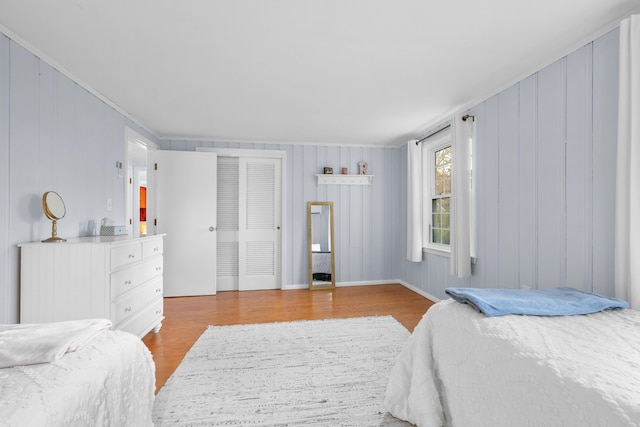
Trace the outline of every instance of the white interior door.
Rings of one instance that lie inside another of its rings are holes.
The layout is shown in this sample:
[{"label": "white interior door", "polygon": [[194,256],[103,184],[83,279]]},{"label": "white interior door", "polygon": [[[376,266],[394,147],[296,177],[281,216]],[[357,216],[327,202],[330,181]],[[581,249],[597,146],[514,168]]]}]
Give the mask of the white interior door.
[{"label": "white interior door", "polygon": [[156,234],[166,233],[164,244],[164,295],[170,296],[212,295],[216,293],[216,246],[217,154],[209,152],[154,151],[151,156],[154,164],[149,173],[154,173],[156,198],[155,202]]}]

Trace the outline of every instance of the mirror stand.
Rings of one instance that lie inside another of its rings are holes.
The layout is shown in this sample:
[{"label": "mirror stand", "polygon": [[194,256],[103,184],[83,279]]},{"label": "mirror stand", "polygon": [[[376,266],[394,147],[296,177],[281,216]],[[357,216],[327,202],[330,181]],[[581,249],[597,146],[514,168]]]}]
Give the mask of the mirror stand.
[{"label": "mirror stand", "polygon": [[307,202],[308,236],[308,252],[309,290],[330,289],[335,288],[334,236],[333,227],[333,202]]},{"label": "mirror stand", "polygon": [[57,221],[56,219],[52,219],[52,236],[44,240],[41,241],[43,242],[66,242],[66,239],[57,236]]}]

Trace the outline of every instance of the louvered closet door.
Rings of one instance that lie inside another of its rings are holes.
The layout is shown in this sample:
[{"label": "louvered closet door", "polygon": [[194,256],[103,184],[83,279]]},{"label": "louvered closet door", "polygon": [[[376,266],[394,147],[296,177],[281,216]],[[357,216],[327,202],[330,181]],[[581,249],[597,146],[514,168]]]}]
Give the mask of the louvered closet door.
[{"label": "louvered closet door", "polygon": [[218,157],[218,172],[217,210],[218,216],[217,247],[217,287],[218,291],[238,290],[239,262],[238,240],[239,222],[239,157]]},{"label": "louvered closet door", "polygon": [[281,187],[281,174],[280,159],[267,158],[263,159],[255,158],[240,158],[240,166],[239,259],[239,290],[275,289],[280,287],[279,278],[280,255]]},{"label": "louvered closet door", "polygon": [[255,290],[280,288],[281,227],[281,160],[272,158],[238,158],[220,156],[218,160],[218,201],[217,286],[218,290]]}]

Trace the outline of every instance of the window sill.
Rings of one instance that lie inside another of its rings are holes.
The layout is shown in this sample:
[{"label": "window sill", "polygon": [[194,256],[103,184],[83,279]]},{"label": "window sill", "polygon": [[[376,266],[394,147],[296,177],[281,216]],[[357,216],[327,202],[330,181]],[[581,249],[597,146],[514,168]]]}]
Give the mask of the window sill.
[{"label": "window sill", "polygon": [[423,253],[426,253],[439,256],[446,257],[450,257],[450,251],[448,250],[444,250],[433,248],[427,247],[423,247]]},{"label": "window sill", "polygon": [[[450,251],[435,249],[436,248],[431,248],[423,247],[422,251],[429,254],[439,256],[450,258]],[[477,262],[477,257],[471,257],[471,263],[475,265]]]}]

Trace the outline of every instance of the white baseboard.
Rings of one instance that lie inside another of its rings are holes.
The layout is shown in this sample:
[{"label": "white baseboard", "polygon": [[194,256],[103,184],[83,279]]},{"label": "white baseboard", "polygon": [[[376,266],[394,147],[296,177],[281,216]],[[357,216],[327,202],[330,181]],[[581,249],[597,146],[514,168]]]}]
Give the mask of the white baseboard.
[{"label": "white baseboard", "polygon": [[308,289],[310,285],[306,284],[286,284],[281,287],[281,290],[289,290]]},{"label": "white baseboard", "polygon": [[377,285],[381,285],[398,283],[394,280],[375,280],[373,281],[360,281],[346,282],[342,282],[336,283],[336,287],[358,286]]},{"label": "white baseboard", "polygon": [[[379,280],[375,281],[365,281],[343,282],[337,282],[335,287],[363,286],[374,285],[381,285],[385,284],[398,283],[397,281],[389,280]],[[309,285],[306,283],[304,284],[291,284],[283,285],[281,289],[284,290],[309,289]]]},{"label": "white baseboard", "polygon": [[441,301],[441,299],[434,296],[408,283],[398,279],[396,283],[398,283],[402,285],[416,293],[436,303]]},{"label": "white baseboard", "polygon": [[[391,284],[398,283],[416,293],[436,303],[440,301],[440,299],[408,283],[398,279],[393,279],[391,280],[358,281],[350,282],[340,282],[336,283],[336,287],[361,286]],[[306,283],[304,284],[291,284],[283,285],[281,289],[285,290],[308,289],[309,285]]]}]

